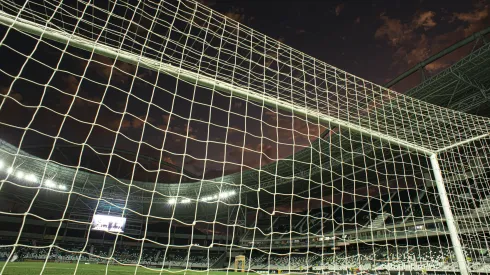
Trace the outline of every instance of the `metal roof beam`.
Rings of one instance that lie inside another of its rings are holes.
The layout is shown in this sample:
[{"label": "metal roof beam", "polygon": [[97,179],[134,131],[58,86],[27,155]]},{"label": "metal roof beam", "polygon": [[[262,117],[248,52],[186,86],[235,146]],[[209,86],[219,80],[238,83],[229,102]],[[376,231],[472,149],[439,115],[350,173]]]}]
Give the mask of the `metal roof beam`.
[{"label": "metal roof beam", "polygon": [[490,33],[490,27],[474,34],[462,40],[443,50],[421,62],[392,80],[385,84],[384,87],[390,88],[402,80],[429,64],[466,45],[476,40],[481,37],[484,37],[485,35]]}]

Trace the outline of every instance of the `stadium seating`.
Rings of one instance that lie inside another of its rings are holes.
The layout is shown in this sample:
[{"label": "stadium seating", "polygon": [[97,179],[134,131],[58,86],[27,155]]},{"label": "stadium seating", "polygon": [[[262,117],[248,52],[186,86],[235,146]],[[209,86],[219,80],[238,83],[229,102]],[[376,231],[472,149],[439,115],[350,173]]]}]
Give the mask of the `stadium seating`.
[{"label": "stadium seating", "polygon": [[[341,271],[355,268],[362,271],[379,270],[389,270],[393,271],[416,270],[439,271],[451,272],[457,269],[452,250],[448,249],[411,246],[386,247],[361,251],[341,252],[322,257],[310,254],[307,259],[305,255],[295,255],[285,256],[260,254],[247,257],[246,269],[257,270],[286,270],[304,271],[308,269],[330,271]],[[118,264],[118,263],[158,267],[173,268],[202,269],[213,265],[220,257],[219,253],[208,257],[204,254],[193,254],[189,255],[184,251],[167,253],[164,262],[165,249],[146,248],[141,251],[139,247],[127,247],[116,249],[109,264]],[[70,253],[54,247],[48,257],[49,248],[39,248],[19,247],[14,254],[18,256],[16,261],[40,260],[48,259],[53,262],[73,262],[106,264],[111,248],[94,246],[92,251],[97,257],[90,256],[86,253]],[[490,269],[490,263],[483,263],[489,261],[481,260],[479,261],[470,261],[470,267],[472,272],[481,272]],[[11,251],[11,247],[2,247],[0,251],[0,261],[6,261]],[[73,246],[70,251],[81,251],[82,246]],[[234,263],[231,259],[229,268],[234,270]],[[476,253],[467,253],[469,257],[477,257]]]},{"label": "stadium seating", "polygon": [[[114,250],[110,264],[138,264],[144,266],[164,266],[170,268],[194,268],[199,269],[211,266],[219,259],[219,255],[211,255],[208,257],[204,254],[196,255],[192,254],[188,257],[185,249],[180,253],[176,253],[168,254],[164,259],[165,249],[146,248],[141,251],[139,247],[121,247]],[[55,248],[53,248],[49,256],[47,255],[50,248],[39,248],[19,247],[14,253],[17,257],[16,261],[37,260],[43,260],[48,258],[48,261],[59,262],[68,262],[95,263],[106,263],[113,248],[95,246],[92,248],[88,248],[82,253],[71,253]],[[0,261],[7,259],[12,249],[7,247],[5,248],[0,248]],[[70,251],[82,251],[82,246],[74,247],[69,248]],[[90,249],[92,249],[92,254],[97,256],[89,256]]]}]

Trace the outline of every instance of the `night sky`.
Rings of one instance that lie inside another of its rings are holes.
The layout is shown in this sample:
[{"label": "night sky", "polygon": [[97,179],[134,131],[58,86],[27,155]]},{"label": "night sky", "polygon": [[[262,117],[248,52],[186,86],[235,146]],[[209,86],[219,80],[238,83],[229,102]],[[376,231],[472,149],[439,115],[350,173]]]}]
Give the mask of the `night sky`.
[{"label": "night sky", "polygon": [[[486,0],[470,1],[458,0],[454,1],[428,0],[403,1],[399,0],[371,1],[239,1],[202,0],[201,2],[267,35],[280,40],[290,46],[348,72],[378,84],[382,85],[425,59],[473,33],[490,26],[490,1]],[[448,66],[463,56],[468,51],[461,51],[442,59],[427,67],[428,73],[433,74]]]},{"label": "night sky", "polygon": [[[7,35],[4,27],[0,27],[0,38],[5,38],[0,54],[7,61],[0,64],[0,93],[7,95],[0,110],[1,138],[34,154],[70,165],[87,166],[97,158],[105,165],[92,169],[116,174],[118,161],[108,165],[108,151],[114,145],[115,149],[140,153],[139,157],[119,153],[119,160],[127,164],[125,174],[131,175],[131,166],[137,162],[136,179],[154,181],[159,162],[142,161],[141,156],[148,156],[185,169],[196,175],[194,179],[216,177],[264,165],[308,147],[326,128],[287,113],[279,112],[221,94],[203,90],[193,99],[193,86],[182,82],[177,87],[175,78],[163,75],[157,80],[154,72],[121,62],[114,63],[111,59],[96,55],[88,63],[89,53],[71,48],[61,59],[60,45],[41,43],[33,53],[36,39],[13,31]],[[232,18],[286,44],[350,73],[382,85],[419,62],[471,34],[490,26],[490,1],[315,1],[217,1],[205,0],[204,4]],[[468,53],[466,48],[426,66],[427,74],[435,74]],[[180,170],[161,168],[167,171],[159,175],[159,181],[175,182],[180,180]],[[74,145],[71,152],[64,152],[64,159],[50,156],[51,148],[61,145]],[[414,82],[395,87],[403,92]],[[179,95],[172,110],[172,100],[175,89]],[[83,157],[79,159],[85,141],[93,147],[84,146]],[[151,95],[154,86],[159,87],[152,100]],[[59,70],[51,71],[60,59]],[[143,134],[145,117],[147,126]],[[31,52],[32,58],[25,62]],[[111,68],[116,67],[111,77]]]}]

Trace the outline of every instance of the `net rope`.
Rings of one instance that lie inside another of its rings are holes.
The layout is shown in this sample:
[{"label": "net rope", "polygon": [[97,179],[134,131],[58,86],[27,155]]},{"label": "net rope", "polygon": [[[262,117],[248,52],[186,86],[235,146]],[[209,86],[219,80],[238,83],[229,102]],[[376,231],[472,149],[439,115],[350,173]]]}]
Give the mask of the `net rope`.
[{"label": "net rope", "polygon": [[[403,271],[484,272],[488,270],[489,154],[490,119],[440,107],[395,92],[331,66],[283,44],[194,1],[51,1],[26,1],[19,5],[11,1],[0,0],[0,55],[8,61],[0,63],[0,197],[4,203],[0,207],[0,261],[4,261],[0,273],[15,272],[21,260],[43,260],[34,273],[43,273],[55,263],[70,263],[70,273],[83,273],[87,263],[100,263],[106,273],[133,267],[135,274],[153,269],[162,273],[235,271],[235,256],[245,256],[246,272],[318,272]],[[96,215],[125,218],[124,223],[94,224]]]}]

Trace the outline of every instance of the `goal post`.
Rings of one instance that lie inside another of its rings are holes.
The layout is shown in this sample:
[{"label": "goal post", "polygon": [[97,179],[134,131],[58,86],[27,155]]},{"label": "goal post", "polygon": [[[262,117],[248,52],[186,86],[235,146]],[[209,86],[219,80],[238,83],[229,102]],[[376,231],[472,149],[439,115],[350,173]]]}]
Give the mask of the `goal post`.
[{"label": "goal post", "polygon": [[460,240],[454,217],[448,197],[446,191],[446,189],[440,167],[438,158],[436,154],[430,155],[430,163],[432,167],[432,171],[434,175],[434,178],[438,193],[442,206],[444,215],[449,232],[452,244],[459,268],[460,273],[463,275],[468,275],[468,269],[466,265],[466,258],[463,251]]},{"label": "goal post", "polygon": [[304,273],[340,274],[355,267],[355,273],[392,272],[440,272],[468,274],[488,271],[490,250],[490,119],[439,107],[395,92],[348,73],[294,49],[192,0],[140,1],[26,1],[19,5],[14,1],[0,0],[0,201],[0,262],[0,273],[14,272],[17,262],[40,261],[38,273],[46,272],[47,263],[71,263],[72,274],[86,273],[91,262],[109,272],[117,265],[125,272],[173,272],[177,269],[211,272]]}]

